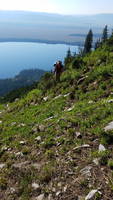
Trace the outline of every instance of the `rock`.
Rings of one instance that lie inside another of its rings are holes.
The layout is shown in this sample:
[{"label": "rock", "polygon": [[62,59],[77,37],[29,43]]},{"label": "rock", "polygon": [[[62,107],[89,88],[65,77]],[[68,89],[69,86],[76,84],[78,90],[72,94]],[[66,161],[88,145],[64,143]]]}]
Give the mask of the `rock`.
[{"label": "rock", "polygon": [[107,99],[107,103],[113,103],[113,99],[109,99],[108,101]]},{"label": "rock", "polygon": [[15,188],[11,187],[10,189],[10,193],[13,194],[16,192]]},{"label": "rock", "polygon": [[27,125],[23,123],[21,123],[17,126],[20,127],[25,127]]},{"label": "rock", "polygon": [[16,122],[12,122],[11,125],[12,126],[16,125],[17,123]]},{"label": "rock", "polygon": [[67,108],[63,111],[68,111],[69,112],[73,110],[74,108],[74,106],[73,106],[69,108]]},{"label": "rock", "polygon": [[16,97],[15,102],[19,101],[19,98],[17,98]]},{"label": "rock", "polygon": [[92,104],[94,102],[91,100],[87,103]]},{"label": "rock", "polygon": [[78,196],[78,199],[76,200],[84,200],[86,198],[82,196]]},{"label": "rock", "polygon": [[26,141],[20,141],[21,146],[22,145],[25,145],[26,143]]},{"label": "rock", "polygon": [[32,182],[32,188],[35,190],[41,189],[40,188],[39,184],[38,184],[34,182],[33,184]]},{"label": "rock", "polygon": [[61,95],[61,94],[57,96],[53,99],[57,99],[61,97],[63,95]]},{"label": "rock", "polygon": [[52,200],[53,198],[52,199],[52,194],[50,194],[49,193],[48,200]]},{"label": "rock", "polygon": [[60,182],[56,185],[58,185],[58,187],[62,187],[62,183]]},{"label": "rock", "polygon": [[42,99],[45,101],[47,101],[49,97],[47,96]]},{"label": "rock", "polygon": [[6,165],[7,164],[1,163],[0,165],[0,169],[4,168]]},{"label": "rock", "polygon": [[2,124],[2,121],[0,121],[0,124]]},{"label": "rock", "polygon": [[48,118],[43,121],[47,121],[52,119],[56,116],[52,116]]},{"label": "rock", "polygon": [[37,123],[32,129],[33,134],[34,133],[37,133],[39,130],[39,125]]},{"label": "rock", "polygon": [[82,138],[82,136],[80,132],[76,132],[76,134],[75,132],[76,138]]},{"label": "rock", "polygon": [[73,150],[77,150],[81,148],[90,148],[90,145],[89,144],[85,144],[81,146],[79,146],[74,148]]},{"label": "rock", "polygon": [[84,175],[90,177],[91,175],[91,171],[92,167],[90,166],[86,166],[86,167],[80,170],[80,172],[84,177]]},{"label": "rock", "polygon": [[106,150],[106,149],[101,143],[99,146],[99,152],[102,152]]},{"label": "rock", "polygon": [[68,187],[67,184],[63,189],[63,190],[65,193]]},{"label": "rock", "polygon": [[43,125],[39,125],[38,129],[39,127],[39,131],[44,132],[45,128],[45,126]]},{"label": "rock", "polygon": [[59,190],[56,194],[56,196],[60,196],[58,195],[62,193],[60,192]]},{"label": "rock", "polygon": [[98,166],[99,164],[100,159],[98,158],[97,158],[93,160],[93,163]]},{"label": "rock", "polygon": [[41,136],[39,136],[34,139],[38,142],[42,141],[41,140]]},{"label": "rock", "polygon": [[36,200],[44,200],[44,194],[43,194],[39,195],[39,196],[34,199]]},{"label": "rock", "polygon": [[113,130],[113,121],[109,123],[104,129],[106,131]]},{"label": "rock", "polygon": [[24,161],[26,162],[23,162],[11,165],[15,168],[19,168],[18,169],[24,168],[28,167],[26,166],[30,164],[30,162],[28,161]]},{"label": "rock", "polygon": [[3,146],[1,149],[1,151],[8,151],[8,147],[7,146]]},{"label": "rock", "polygon": [[23,157],[24,156],[22,152],[18,152],[14,154],[16,155],[15,156],[19,157]]},{"label": "rock", "polygon": [[89,193],[85,198],[85,200],[89,200],[93,198],[97,192],[98,193],[101,194],[98,190],[98,189],[94,190],[93,190],[90,192]]},{"label": "rock", "polygon": [[66,97],[70,95],[70,93],[68,93],[63,96]]},{"label": "rock", "polygon": [[42,169],[41,168],[41,164],[37,163],[33,163],[32,166],[33,167],[38,170]]}]

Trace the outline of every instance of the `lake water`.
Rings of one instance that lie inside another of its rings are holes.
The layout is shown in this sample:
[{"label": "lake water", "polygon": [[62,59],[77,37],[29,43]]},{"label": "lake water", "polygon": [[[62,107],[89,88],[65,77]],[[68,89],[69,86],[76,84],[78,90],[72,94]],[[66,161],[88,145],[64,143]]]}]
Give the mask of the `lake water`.
[{"label": "lake water", "polygon": [[63,44],[52,44],[32,43],[15,43],[17,42],[10,43],[6,42],[8,43],[0,43],[0,79],[13,77],[18,74],[21,70],[26,69],[33,69],[35,68],[47,70],[51,70],[55,61],[60,60],[62,60],[63,61],[67,51],[69,47],[73,53],[78,51],[78,47],[76,46],[70,46]]}]

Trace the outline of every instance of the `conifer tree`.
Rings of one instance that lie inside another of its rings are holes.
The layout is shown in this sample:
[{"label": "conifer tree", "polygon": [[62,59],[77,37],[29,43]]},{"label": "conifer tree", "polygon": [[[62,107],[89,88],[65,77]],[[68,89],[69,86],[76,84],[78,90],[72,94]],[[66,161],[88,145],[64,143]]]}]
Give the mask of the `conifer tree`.
[{"label": "conifer tree", "polygon": [[67,52],[67,54],[66,58],[70,58],[71,56],[71,52],[70,47]]},{"label": "conifer tree", "polygon": [[102,40],[98,39],[95,44],[95,50],[101,46],[101,41]]},{"label": "conifer tree", "polygon": [[102,42],[105,42],[108,38],[108,29],[107,24],[103,30],[102,38]]},{"label": "conifer tree", "polygon": [[83,53],[85,54],[90,52],[92,48],[93,37],[93,33],[91,29],[90,29],[86,37],[86,40],[85,41]]}]

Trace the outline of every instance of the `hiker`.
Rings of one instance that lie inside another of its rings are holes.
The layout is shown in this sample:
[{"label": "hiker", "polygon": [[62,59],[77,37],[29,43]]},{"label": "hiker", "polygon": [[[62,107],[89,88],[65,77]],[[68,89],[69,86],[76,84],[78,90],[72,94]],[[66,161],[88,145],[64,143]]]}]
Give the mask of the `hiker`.
[{"label": "hiker", "polygon": [[64,67],[61,61],[59,61],[54,64],[55,69],[54,70],[56,81],[58,81],[59,83],[61,74],[63,71],[63,67]]}]

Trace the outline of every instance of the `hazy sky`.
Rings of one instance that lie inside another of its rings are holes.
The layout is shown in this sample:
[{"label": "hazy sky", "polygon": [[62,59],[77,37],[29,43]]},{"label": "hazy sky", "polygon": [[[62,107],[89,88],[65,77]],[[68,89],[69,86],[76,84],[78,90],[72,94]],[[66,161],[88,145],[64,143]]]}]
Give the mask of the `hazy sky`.
[{"label": "hazy sky", "polygon": [[4,0],[0,2],[0,10],[25,10],[32,11],[49,12],[53,13],[70,14],[87,14],[106,13],[113,13],[113,0]]}]

